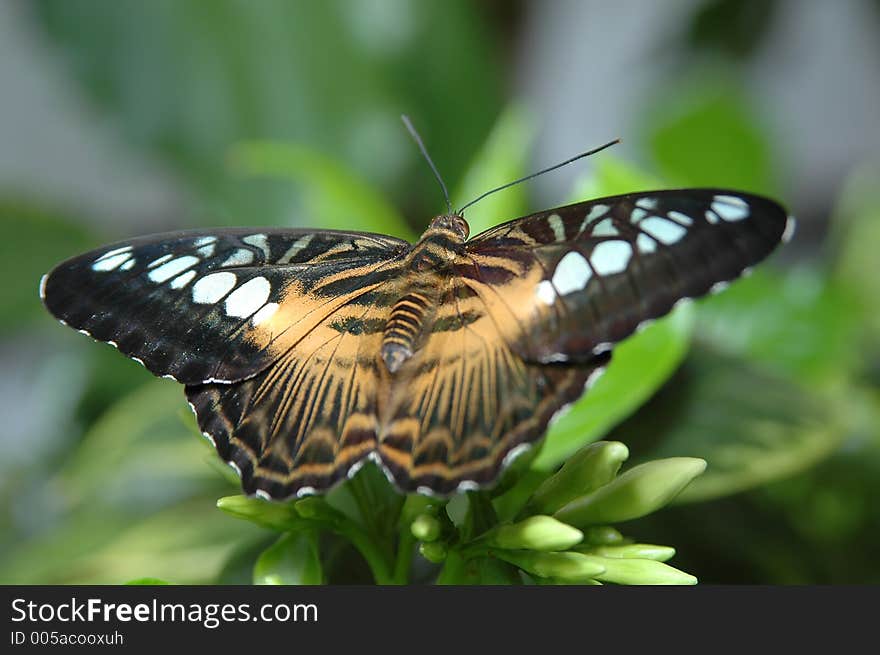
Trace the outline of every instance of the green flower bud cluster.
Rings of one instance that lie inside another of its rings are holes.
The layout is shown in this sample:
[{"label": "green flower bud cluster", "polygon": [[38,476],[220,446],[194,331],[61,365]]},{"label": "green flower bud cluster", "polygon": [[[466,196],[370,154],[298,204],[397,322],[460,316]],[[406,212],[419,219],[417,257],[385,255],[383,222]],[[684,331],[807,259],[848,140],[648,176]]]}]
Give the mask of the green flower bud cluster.
[{"label": "green flower bud cluster", "polygon": [[692,458],[671,458],[645,463],[618,474],[628,455],[627,446],[618,442],[598,442],[585,447],[569,459],[558,472],[544,480],[532,494],[514,522],[496,526],[465,547],[462,551],[473,556],[489,555],[515,566],[539,583],[695,584],[697,579],[664,563],[676,553],[672,547],[633,543],[608,524],[634,519],[649,514],[669,503],[693,479],[705,469],[705,461]]}]

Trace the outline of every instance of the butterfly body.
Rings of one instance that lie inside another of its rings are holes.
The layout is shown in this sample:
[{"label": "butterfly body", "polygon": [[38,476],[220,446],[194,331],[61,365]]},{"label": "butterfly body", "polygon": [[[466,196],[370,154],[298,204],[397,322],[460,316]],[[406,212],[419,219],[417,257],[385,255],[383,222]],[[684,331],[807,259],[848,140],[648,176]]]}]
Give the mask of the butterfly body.
[{"label": "butterfly body", "polygon": [[697,297],[733,279],[765,257],[790,231],[791,223],[781,206],[765,198],[726,190],[692,189],[617,196],[541,212],[500,225],[470,239],[465,218],[452,214],[436,217],[416,244],[377,234],[307,230],[247,229],[188,232],[146,237],[96,250],[64,262],[44,278],[40,292],[49,310],[66,324],[113,345],[155,373],[182,381],[203,433],[213,441],[221,457],[240,472],[244,491],[278,499],[324,491],[354,473],[368,458],[377,462],[400,490],[444,494],[491,485],[513,458],[540,439],[554,414],[578,398],[609,362],[613,345],[684,298]]}]

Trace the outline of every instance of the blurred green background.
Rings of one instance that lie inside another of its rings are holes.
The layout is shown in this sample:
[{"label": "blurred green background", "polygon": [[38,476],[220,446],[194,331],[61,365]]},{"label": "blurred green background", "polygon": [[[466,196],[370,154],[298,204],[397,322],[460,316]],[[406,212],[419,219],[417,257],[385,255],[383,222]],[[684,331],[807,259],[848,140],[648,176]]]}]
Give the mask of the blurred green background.
[{"label": "blurred green background", "polygon": [[635,461],[675,455],[704,457],[710,466],[672,508],[625,526],[640,541],[676,545],[676,565],[710,583],[880,583],[880,194],[880,3],[870,0],[743,0],[491,2],[385,0],[309,2],[221,0],[12,0],[0,4],[0,207],[3,289],[0,311],[0,447],[0,583],[112,583],[151,575],[179,582],[238,581],[235,572],[268,542],[266,533],[217,511],[215,498],[237,492],[237,483],[195,430],[180,388],[54,322],[38,303],[40,275],[67,256],[130,235],[205,225],[347,227],[413,237],[443,205],[436,184],[399,122],[401,112],[411,115],[458,201],[619,136],[623,146],[487,200],[467,213],[473,232],[526,211],[602,194],[654,187],[717,185],[771,194],[800,218],[797,237],[751,277],[642,336],[621,353],[606,381],[556,428],[535,466],[550,467],[583,443],[606,436],[626,442]]}]

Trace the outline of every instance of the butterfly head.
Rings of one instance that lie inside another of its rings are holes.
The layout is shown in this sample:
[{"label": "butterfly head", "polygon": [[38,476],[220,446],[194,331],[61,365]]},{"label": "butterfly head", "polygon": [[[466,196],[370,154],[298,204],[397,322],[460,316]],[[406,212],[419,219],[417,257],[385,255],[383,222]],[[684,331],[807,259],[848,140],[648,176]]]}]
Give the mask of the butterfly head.
[{"label": "butterfly head", "polygon": [[438,233],[447,233],[447,237],[457,242],[464,243],[469,236],[470,229],[468,224],[462,216],[454,214],[438,215],[432,220],[427,231]]}]

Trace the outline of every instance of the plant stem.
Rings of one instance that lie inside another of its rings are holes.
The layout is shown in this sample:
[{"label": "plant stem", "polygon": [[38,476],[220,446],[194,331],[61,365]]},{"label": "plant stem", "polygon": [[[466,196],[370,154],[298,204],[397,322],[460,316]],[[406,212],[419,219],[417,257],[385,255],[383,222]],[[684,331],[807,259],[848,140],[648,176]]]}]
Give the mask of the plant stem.
[{"label": "plant stem", "polygon": [[398,541],[397,552],[393,575],[395,584],[406,584],[408,581],[410,568],[415,541],[408,527],[400,531],[400,537]]},{"label": "plant stem", "polygon": [[376,584],[383,585],[395,584],[395,578],[392,574],[391,568],[384,552],[368,533],[353,521],[347,520],[331,527],[336,533],[348,539],[363,556],[372,572]]}]

